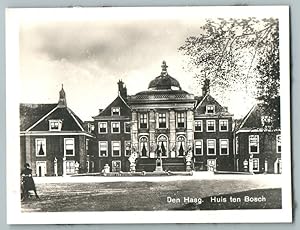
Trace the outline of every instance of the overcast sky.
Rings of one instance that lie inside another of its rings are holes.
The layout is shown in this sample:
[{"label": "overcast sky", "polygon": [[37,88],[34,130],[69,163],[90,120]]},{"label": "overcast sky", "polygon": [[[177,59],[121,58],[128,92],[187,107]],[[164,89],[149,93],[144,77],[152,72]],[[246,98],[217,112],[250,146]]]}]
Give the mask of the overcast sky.
[{"label": "overcast sky", "polygon": [[[196,95],[201,93],[201,87],[193,78],[193,74],[184,70],[185,62],[184,57],[178,50],[188,36],[195,35],[201,33],[199,28],[205,19],[194,14],[191,18],[185,16],[183,21],[180,16],[160,19],[147,18],[123,17],[121,21],[114,17],[79,18],[74,17],[66,18],[57,17],[53,18],[40,16],[39,20],[22,20],[20,30],[20,67],[21,89],[21,102],[28,103],[56,103],[58,99],[58,93],[63,83],[66,94],[68,106],[83,120],[92,120],[91,116],[97,115],[99,109],[104,109],[117,95],[117,83],[120,78],[125,82],[129,95],[146,90],[150,81],[160,74],[162,61],[166,60],[168,67],[168,73],[179,81],[183,89]],[[225,106],[229,106],[229,111],[237,117],[244,116],[253,105],[254,99],[246,96],[245,92],[236,92],[235,94],[227,95],[217,99]]]}]

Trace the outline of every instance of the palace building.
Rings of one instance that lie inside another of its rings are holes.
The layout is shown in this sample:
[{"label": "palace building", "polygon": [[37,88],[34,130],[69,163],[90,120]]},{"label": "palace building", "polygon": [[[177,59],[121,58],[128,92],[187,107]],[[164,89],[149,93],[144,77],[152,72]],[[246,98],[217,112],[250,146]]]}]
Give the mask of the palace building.
[{"label": "palace building", "polygon": [[188,152],[192,153],[192,162],[194,170],[233,170],[232,115],[209,94],[209,81],[206,81],[202,97],[196,97],[182,89],[179,82],[168,74],[166,62],[162,62],[161,73],[149,83],[148,89],[131,96],[127,95],[127,90],[122,81],[118,81],[118,96],[110,105],[94,117],[95,136],[98,143],[98,150],[95,165],[95,170],[101,170],[107,163],[113,171],[129,171],[129,163],[128,158],[133,151],[138,153],[136,164],[137,171],[155,171],[157,158],[161,159],[163,170],[178,171],[186,171],[186,157]]},{"label": "palace building", "polygon": [[202,89],[202,95],[196,96],[183,90],[179,82],[168,73],[165,60],[161,67],[161,73],[150,82],[147,89],[134,95],[127,95],[127,88],[122,81],[118,81],[118,92],[115,99],[104,109],[100,109],[98,114],[90,121],[83,122],[67,105],[65,92],[63,87],[59,93],[59,102],[54,104],[20,104],[20,118],[21,166],[26,162],[32,166],[34,176],[52,176],[83,173],[100,173],[106,167],[112,172],[132,172],[131,157],[136,155],[134,170],[151,172],[159,170],[164,171],[212,171],[264,173],[281,173],[281,145],[280,130],[267,130],[265,124],[270,120],[263,114],[261,105],[256,105],[238,125],[233,126],[233,115],[210,94],[209,79],[205,80]]}]

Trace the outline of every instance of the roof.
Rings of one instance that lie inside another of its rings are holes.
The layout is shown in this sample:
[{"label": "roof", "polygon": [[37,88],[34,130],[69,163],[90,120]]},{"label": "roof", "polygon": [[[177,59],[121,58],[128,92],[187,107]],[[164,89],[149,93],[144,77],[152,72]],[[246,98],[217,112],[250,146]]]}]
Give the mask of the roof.
[{"label": "roof", "polygon": [[120,109],[120,116],[131,116],[131,110],[130,108],[124,99],[119,94],[112,103],[111,103],[103,110],[96,116],[92,117],[95,119],[99,117],[104,117],[102,116],[108,117],[106,116],[111,116],[111,108],[115,107],[119,107]]},{"label": "roof", "polygon": [[57,104],[29,104],[21,103],[20,106],[20,130],[23,131],[27,130],[27,129],[33,125],[38,121],[44,116],[50,112],[55,108],[56,108]]},{"label": "roof", "polygon": [[206,114],[206,106],[209,105],[214,105],[215,107],[215,111],[214,115],[217,114],[228,115],[232,116],[233,115],[229,113],[227,109],[227,107],[222,106],[217,100],[208,93],[203,97],[198,97],[196,98],[198,102],[198,103],[195,109],[195,115],[199,115]]},{"label": "roof", "polygon": [[61,131],[84,131],[83,126],[83,122],[72,110],[67,107],[59,107],[57,103],[55,104],[20,104],[20,131],[49,131],[49,120],[63,120]]},{"label": "roof", "polygon": [[[263,116],[267,116],[266,110],[266,106],[264,104],[260,103],[253,106],[248,113],[243,119],[238,129],[250,129],[259,128],[263,128],[263,124],[262,119]],[[276,123],[275,121],[275,125],[276,127]],[[273,124],[274,126],[274,123]]]},{"label": "roof", "polygon": [[167,71],[168,66],[167,66],[165,61],[163,61],[161,66],[162,70],[160,75],[158,76],[153,80],[149,83],[148,89],[161,90],[171,89],[174,87],[175,87],[180,90],[181,90],[181,87],[178,81],[174,78],[169,75]]},{"label": "roof", "polygon": [[181,89],[181,87],[179,83],[176,79],[172,77],[168,74],[164,75],[160,75],[158,76],[153,80],[149,83],[148,89],[163,89],[161,90],[168,89],[172,89],[172,87],[176,87],[180,89]]},{"label": "roof", "polygon": [[144,91],[140,92],[135,95],[131,96],[128,97],[128,100],[129,104],[138,103],[142,102],[143,103],[151,103],[155,100],[155,103],[176,101],[177,102],[185,102],[189,101],[195,103],[194,95],[182,90],[147,90],[149,91]]}]

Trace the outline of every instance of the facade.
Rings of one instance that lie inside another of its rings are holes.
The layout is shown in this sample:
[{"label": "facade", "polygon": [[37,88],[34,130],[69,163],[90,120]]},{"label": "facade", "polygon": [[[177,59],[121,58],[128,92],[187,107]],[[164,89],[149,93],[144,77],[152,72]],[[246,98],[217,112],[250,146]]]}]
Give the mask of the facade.
[{"label": "facade", "polygon": [[281,173],[281,135],[280,128],[274,128],[272,124],[272,119],[264,114],[264,104],[256,104],[250,111],[241,122],[236,129],[234,135],[235,149],[234,162],[236,171],[243,171],[255,173]]},{"label": "facade", "polygon": [[105,164],[109,165],[112,171],[130,171],[128,158],[133,151],[138,153],[136,164],[136,171],[155,171],[158,158],[162,161],[162,170],[181,171],[187,170],[186,156],[189,152],[192,157],[192,169],[204,171],[208,170],[233,171],[233,152],[232,115],[228,112],[226,107],[222,107],[209,93],[209,84],[207,80],[203,89],[204,95],[200,97],[196,97],[182,89],[179,82],[168,74],[167,65],[163,61],[161,74],[149,83],[148,90],[142,91],[134,95],[129,96],[123,82],[118,82],[118,96],[110,105],[94,117],[95,134],[98,144],[98,149],[95,164],[97,170],[102,170]]},{"label": "facade", "polygon": [[67,107],[66,97],[63,87],[59,93],[59,102],[55,104],[20,104],[20,141],[21,163],[22,168],[25,162],[31,165],[33,171],[33,175],[40,176],[49,176],[73,174],[88,171],[87,156],[89,153],[90,139],[91,141],[94,137],[83,129],[83,123],[80,119],[71,109]]},{"label": "facade", "polygon": [[196,107],[195,109],[194,122],[195,125],[194,130],[194,161],[195,169],[200,171],[205,170],[216,171],[214,170],[223,171],[233,171],[233,140],[232,123],[233,114],[229,114],[227,107],[222,106],[207,92]]},{"label": "facade", "polygon": [[270,118],[264,115],[263,106],[259,104],[253,107],[249,113],[237,125],[233,126],[233,114],[229,113],[227,107],[223,106],[210,95],[209,88],[209,80],[205,79],[201,96],[195,96],[183,90],[177,80],[169,75],[167,71],[167,65],[163,61],[161,73],[150,82],[147,90],[138,93],[134,95],[127,95],[127,89],[122,81],[118,81],[118,93],[115,99],[103,110],[99,110],[99,114],[93,117],[93,121],[82,122],[71,109],[67,107],[65,92],[62,88],[59,94],[59,102],[55,104],[20,104],[20,120],[21,166],[26,162],[32,166],[34,175],[41,176],[63,175],[90,172],[100,172],[105,168],[109,167],[112,172],[127,172],[132,170],[131,157],[135,155],[135,171],[157,171],[158,165],[162,171],[231,171],[258,173],[281,173],[281,142],[280,129],[269,129]]},{"label": "facade", "polygon": [[129,171],[129,163],[128,158],[131,153],[131,110],[127,103],[127,90],[122,81],[118,81],[118,95],[114,101],[108,106],[104,110],[100,110],[98,115],[93,117],[95,130],[94,131],[97,141],[97,149],[94,153],[94,159],[95,171],[101,171],[107,163],[111,167],[111,171],[115,172],[122,171]]},{"label": "facade", "polygon": [[193,95],[188,93],[182,89],[178,81],[170,76],[167,71],[167,65],[163,61],[161,74],[149,83],[148,90],[140,92],[135,95],[129,97],[128,100],[132,110],[132,131],[131,133],[132,147],[139,152],[139,157],[137,161],[137,169],[141,171],[154,171],[156,167],[156,158],[162,158],[163,170],[167,170],[176,171],[185,170],[185,163],[184,158],[188,149],[192,149],[194,138],[194,109],[196,101]]}]

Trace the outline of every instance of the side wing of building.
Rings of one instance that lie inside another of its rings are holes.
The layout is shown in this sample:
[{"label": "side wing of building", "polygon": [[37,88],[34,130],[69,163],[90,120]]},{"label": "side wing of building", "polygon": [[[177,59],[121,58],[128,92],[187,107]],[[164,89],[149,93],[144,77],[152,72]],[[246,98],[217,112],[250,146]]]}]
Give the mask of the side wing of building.
[{"label": "side wing of building", "polygon": [[61,91],[59,103],[53,104],[20,104],[20,139],[21,143],[20,147],[21,155],[21,167],[23,167],[24,163],[29,163],[33,171],[33,175],[38,176],[55,176],[87,172],[87,160],[89,141],[94,138],[91,134],[85,131],[83,127],[83,123],[77,115],[70,109],[66,105],[65,93]]},{"label": "side wing of building", "polygon": [[281,136],[280,127],[273,127],[271,117],[266,116],[263,104],[256,104],[244,118],[236,129],[234,134],[235,150],[235,170],[237,171],[255,173],[281,173]]}]

